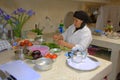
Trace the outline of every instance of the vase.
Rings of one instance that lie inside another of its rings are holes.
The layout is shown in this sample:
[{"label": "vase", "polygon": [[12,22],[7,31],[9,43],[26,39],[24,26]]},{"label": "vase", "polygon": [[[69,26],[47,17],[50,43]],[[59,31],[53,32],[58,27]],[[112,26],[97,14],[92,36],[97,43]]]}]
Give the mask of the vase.
[{"label": "vase", "polygon": [[18,41],[22,40],[22,30],[20,29],[18,30],[13,30],[14,34],[14,39],[16,42],[20,42]]},{"label": "vase", "polygon": [[35,41],[39,41],[41,43],[44,41],[43,36],[44,35],[37,35],[35,39]]},{"label": "vase", "polygon": [[35,39],[36,40],[43,39],[43,35],[37,35]]},{"label": "vase", "polygon": [[22,30],[13,30],[14,32],[14,37],[21,38],[22,36],[21,37]]}]

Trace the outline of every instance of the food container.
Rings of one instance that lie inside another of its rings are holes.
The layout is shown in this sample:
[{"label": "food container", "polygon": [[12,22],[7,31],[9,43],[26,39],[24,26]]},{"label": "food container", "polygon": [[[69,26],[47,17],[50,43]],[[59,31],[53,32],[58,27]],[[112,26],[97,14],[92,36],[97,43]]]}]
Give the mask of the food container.
[{"label": "food container", "polygon": [[72,58],[72,62],[77,63],[83,62],[87,55],[87,52],[85,51],[81,52],[79,51],[75,51],[73,56],[70,58]]},{"label": "food container", "polygon": [[42,56],[46,56],[44,55],[49,51],[49,47],[48,46],[38,45],[34,45],[29,47],[28,46],[28,50],[32,51],[39,50],[41,52]]},{"label": "food container", "polygon": [[61,49],[57,48],[53,48],[49,50],[51,51],[50,52],[54,54],[60,55]]},{"label": "food container", "polygon": [[24,60],[24,58],[23,49],[17,49],[15,52],[15,56],[16,60]]},{"label": "food container", "polygon": [[48,70],[52,68],[53,60],[49,58],[41,57],[43,58],[40,58],[34,61],[35,67],[39,69],[40,70],[44,71]]},{"label": "food container", "polygon": [[73,56],[72,58],[72,62],[78,63],[82,62],[82,56]]}]

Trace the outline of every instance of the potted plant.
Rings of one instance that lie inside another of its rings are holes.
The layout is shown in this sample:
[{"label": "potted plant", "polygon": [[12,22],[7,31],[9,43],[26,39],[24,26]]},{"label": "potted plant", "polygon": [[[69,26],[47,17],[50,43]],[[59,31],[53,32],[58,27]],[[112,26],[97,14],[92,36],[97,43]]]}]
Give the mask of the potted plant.
[{"label": "potted plant", "polygon": [[43,26],[40,30],[39,25],[40,24],[36,25],[38,24],[35,24],[35,29],[33,29],[30,31],[37,33],[37,35],[35,39],[36,40],[42,41],[43,39],[43,32],[44,28]]},{"label": "potted plant", "polygon": [[44,27],[40,29],[39,26],[40,25],[35,24],[35,29],[33,29],[30,31],[37,33],[37,35],[43,35],[43,33]]}]

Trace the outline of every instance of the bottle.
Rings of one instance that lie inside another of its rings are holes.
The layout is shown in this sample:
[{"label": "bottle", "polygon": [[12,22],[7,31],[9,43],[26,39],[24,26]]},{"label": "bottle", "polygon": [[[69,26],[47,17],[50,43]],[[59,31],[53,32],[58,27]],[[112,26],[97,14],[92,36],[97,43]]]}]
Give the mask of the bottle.
[{"label": "bottle", "polygon": [[11,30],[8,30],[8,38],[9,40],[13,40],[14,38],[14,32],[11,28]]},{"label": "bottle", "polygon": [[64,32],[64,25],[61,19],[59,26],[59,32],[62,33]]}]

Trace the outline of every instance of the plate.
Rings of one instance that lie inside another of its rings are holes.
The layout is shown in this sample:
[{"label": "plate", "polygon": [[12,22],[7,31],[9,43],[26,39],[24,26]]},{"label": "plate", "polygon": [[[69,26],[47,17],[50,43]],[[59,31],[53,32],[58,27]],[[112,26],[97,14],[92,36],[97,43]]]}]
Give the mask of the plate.
[{"label": "plate", "polygon": [[77,63],[73,62],[71,58],[67,59],[66,62],[68,66],[74,69],[85,71],[88,71],[93,70],[99,67],[100,66],[100,62],[94,58],[90,57],[85,57],[87,58],[82,61],[83,62]]}]

